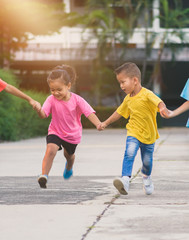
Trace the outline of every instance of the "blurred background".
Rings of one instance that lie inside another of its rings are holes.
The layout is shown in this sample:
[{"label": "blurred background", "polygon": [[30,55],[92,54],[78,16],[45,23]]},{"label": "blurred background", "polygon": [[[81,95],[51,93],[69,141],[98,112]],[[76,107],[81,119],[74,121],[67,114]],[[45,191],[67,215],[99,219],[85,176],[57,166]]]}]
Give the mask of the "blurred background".
[{"label": "blurred background", "polygon": [[[72,90],[83,97],[95,108],[100,119],[105,120],[120,104],[124,98],[114,74],[114,69],[127,61],[135,62],[142,71],[142,85],[160,96],[170,110],[181,105],[185,101],[179,96],[189,76],[189,0],[183,0],[0,0],[0,76],[3,80],[15,85],[42,104],[49,94],[49,89],[46,81],[48,73],[57,65],[66,64],[72,65],[76,69],[78,77],[75,85]],[[49,123],[49,119],[42,120],[37,117],[35,112],[26,103],[21,100],[2,92],[0,96],[0,140],[14,140],[46,134]],[[188,116],[188,112],[169,120],[158,117],[158,127],[173,126],[185,126]],[[111,127],[124,127],[127,121],[123,119],[119,123],[115,123]],[[83,127],[93,127],[90,123],[83,118]]]}]

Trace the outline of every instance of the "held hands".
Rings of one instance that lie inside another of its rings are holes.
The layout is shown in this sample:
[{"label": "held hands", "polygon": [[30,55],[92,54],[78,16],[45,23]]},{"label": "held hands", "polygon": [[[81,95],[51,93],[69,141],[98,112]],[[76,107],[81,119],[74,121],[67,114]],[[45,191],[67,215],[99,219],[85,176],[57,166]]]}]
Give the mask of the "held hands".
[{"label": "held hands", "polygon": [[173,113],[174,112],[170,110],[165,107],[166,108],[162,108],[160,111],[161,118],[162,117],[167,119],[172,117]]},{"label": "held hands", "polygon": [[108,125],[104,122],[101,122],[101,123],[97,125],[97,130],[101,131],[105,129],[107,126]]},{"label": "held hands", "polygon": [[42,111],[41,110],[41,104],[38,102],[32,99],[29,101],[30,104],[33,108],[35,110],[38,112]]}]

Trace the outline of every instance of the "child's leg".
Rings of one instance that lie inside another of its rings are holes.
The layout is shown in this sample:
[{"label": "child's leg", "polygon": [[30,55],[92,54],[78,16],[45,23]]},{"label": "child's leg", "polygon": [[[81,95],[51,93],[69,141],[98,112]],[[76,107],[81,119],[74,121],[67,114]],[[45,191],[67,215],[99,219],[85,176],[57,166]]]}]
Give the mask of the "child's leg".
[{"label": "child's leg", "polygon": [[114,185],[120,193],[121,194],[127,195],[128,194],[130,178],[131,177],[134,160],[140,145],[140,143],[136,138],[129,136],[127,137],[125,154],[124,156],[122,168],[122,178],[118,178],[114,179],[113,183]]},{"label": "child's leg", "polygon": [[134,160],[135,158],[140,145],[140,143],[136,138],[129,136],[128,135],[126,142],[126,148],[124,157],[123,161],[122,170],[122,176],[127,176],[131,177],[132,171]]},{"label": "child's leg", "polygon": [[73,170],[72,170],[75,158],[75,152],[77,145],[78,144],[73,144],[63,141],[62,140],[62,144],[64,148],[64,155],[67,161],[66,164],[63,174],[64,179],[69,179],[73,174]]},{"label": "child's leg", "polygon": [[154,186],[150,174],[151,176],[153,162],[153,158],[154,146],[156,144],[142,144],[141,142],[141,155],[143,166],[141,171],[143,175],[143,188],[146,194],[148,195],[152,194],[154,190]]},{"label": "child's leg", "polygon": [[68,179],[67,180],[73,175],[73,171],[72,169],[74,162],[75,158],[75,154],[73,153],[74,154],[69,154],[65,148],[64,150],[64,155],[67,161],[66,164],[63,174],[64,179]]},{"label": "child's leg", "polygon": [[75,154],[70,154],[72,155],[68,154],[69,153],[65,150],[67,149],[64,149],[64,155],[67,161],[66,169],[69,170],[71,170],[73,166],[75,158]]},{"label": "child's leg", "polygon": [[144,175],[149,176],[151,175],[153,163],[153,156],[154,148],[155,144],[142,144],[142,142],[140,147],[141,149],[141,156],[143,165],[141,171]]},{"label": "child's leg", "polygon": [[59,146],[53,143],[48,143],[47,146],[45,155],[43,159],[42,166],[42,175],[47,175],[47,177],[49,173],[52,166],[53,161],[59,148]]}]

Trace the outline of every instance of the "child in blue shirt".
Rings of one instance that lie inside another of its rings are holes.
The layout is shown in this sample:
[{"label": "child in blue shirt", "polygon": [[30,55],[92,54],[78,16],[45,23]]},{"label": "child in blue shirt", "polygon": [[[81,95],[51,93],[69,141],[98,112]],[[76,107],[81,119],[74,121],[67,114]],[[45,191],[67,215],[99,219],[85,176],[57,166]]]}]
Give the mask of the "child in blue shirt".
[{"label": "child in blue shirt", "polygon": [[[163,116],[166,118],[172,118],[179,115],[184,112],[188,110],[189,110],[189,79],[188,79],[184,88],[180,96],[187,100],[186,102],[185,102],[179,107],[173,111],[168,110],[168,111],[163,113]],[[189,117],[186,125],[186,127],[188,127],[189,129]]]}]

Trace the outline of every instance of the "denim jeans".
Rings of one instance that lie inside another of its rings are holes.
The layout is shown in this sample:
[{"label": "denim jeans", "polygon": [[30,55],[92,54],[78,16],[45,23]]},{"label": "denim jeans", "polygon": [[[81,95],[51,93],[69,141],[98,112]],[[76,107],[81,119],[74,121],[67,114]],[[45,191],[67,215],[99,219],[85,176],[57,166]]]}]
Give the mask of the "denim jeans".
[{"label": "denim jeans", "polygon": [[134,137],[130,136],[128,136],[126,142],[126,148],[124,157],[123,161],[122,170],[122,176],[130,176],[132,175],[132,171],[134,160],[136,156],[138,150],[140,147],[141,152],[142,166],[141,172],[146,175],[148,176],[151,175],[153,160],[153,155],[155,143],[153,144],[146,144],[142,143]]}]

